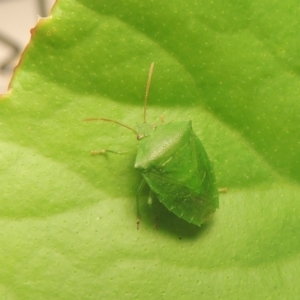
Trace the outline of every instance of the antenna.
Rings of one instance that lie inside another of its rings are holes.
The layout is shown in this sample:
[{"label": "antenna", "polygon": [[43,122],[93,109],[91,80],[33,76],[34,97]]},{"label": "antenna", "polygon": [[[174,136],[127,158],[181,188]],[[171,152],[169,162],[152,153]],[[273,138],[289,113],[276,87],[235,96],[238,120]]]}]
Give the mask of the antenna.
[{"label": "antenna", "polygon": [[144,123],[146,123],[146,111],[148,99],[148,97],[150,86],[151,81],[154,67],[154,62],[152,62],[150,66],[148,77],[146,88],[144,103]]},{"label": "antenna", "polygon": [[117,121],[109,119],[103,118],[87,118],[89,119],[84,119],[84,121],[102,121],[111,122],[117,124],[130,130],[138,136],[138,135],[137,131],[132,128]]}]

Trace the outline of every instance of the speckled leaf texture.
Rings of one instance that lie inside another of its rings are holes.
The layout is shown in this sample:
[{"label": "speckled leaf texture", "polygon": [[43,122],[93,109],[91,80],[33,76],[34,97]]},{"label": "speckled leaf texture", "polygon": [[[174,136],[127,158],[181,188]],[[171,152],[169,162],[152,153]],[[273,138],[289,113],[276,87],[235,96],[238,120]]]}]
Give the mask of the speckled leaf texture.
[{"label": "speckled leaf texture", "polygon": [[[1,187],[0,206],[0,298],[9,300],[56,299],[90,300],[109,299],[293,299],[299,298],[300,254],[300,145],[299,97],[300,93],[300,8],[297,0],[236,1],[232,0],[200,1],[159,0],[147,1],[59,0],[50,18],[42,20],[32,32],[32,38],[15,73],[10,92],[0,99],[0,183]],[[135,196],[141,180],[140,174],[133,168],[138,142],[132,132],[111,123],[97,122],[83,122],[83,118],[102,117],[114,119],[134,127],[143,120],[143,99],[149,66],[153,60],[155,64],[147,114],[149,123],[192,120],[194,130],[201,140],[214,166],[219,187],[228,187],[228,193],[220,195],[220,206],[211,222],[199,228],[179,219],[156,201],[151,206],[147,204],[147,189],[143,194],[140,229],[136,230],[136,205]],[[109,149],[122,153],[90,157],[90,150]]]}]

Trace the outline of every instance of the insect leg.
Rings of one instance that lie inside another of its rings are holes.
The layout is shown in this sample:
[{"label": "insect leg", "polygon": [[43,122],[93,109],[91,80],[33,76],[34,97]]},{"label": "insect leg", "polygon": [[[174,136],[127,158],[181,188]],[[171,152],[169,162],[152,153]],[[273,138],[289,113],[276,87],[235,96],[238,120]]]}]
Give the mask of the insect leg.
[{"label": "insect leg", "polygon": [[151,189],[149,192],[149,195],[147,201],[147,202],[150,207],[153,203],[153,197],[154,195]]},{"label": "insect leg", "polygon": [[111,150],[106,149],[102,149],[100,150],[93,150],[91,151],[91,155],[97,155],[106,154],[108,152],[118,154],[122,154],[126,152],[119,152]]},{"label": "insect leg", "polygon": [[[152,190],[151,191],[150,189],[148,198],[147,202],[149,206],[153,205],[154,198],[154,194]],[[155,228],[158,229],[159,212],[160,211],[156,212],[157,216],[156,214],[155,221]]]},{"label": "insect leg", "polygon": [[219,188],[218,191],[220,193],[227,193],[228,189],[229,188],[225,187],[223,188]]},{"label": "insect leg", "polygon": [[146,181],[143,179],[138,189],[136,197],[136,201],[137,215],[137,229],[139,229],[140,219],[140,211],[139,202],[139,198],[144,187],[145,187]]}]

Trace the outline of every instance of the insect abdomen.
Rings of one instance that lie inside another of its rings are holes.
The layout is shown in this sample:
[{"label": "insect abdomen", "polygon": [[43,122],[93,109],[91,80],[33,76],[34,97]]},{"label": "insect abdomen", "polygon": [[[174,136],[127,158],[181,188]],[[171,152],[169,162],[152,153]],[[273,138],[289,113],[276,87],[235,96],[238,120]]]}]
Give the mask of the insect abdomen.
[{"label": "insect abdomen", "polygon": [[163,203],[168,209],[174,213],[179,217],[189,222],[199,226],[209,219],[211,215],[215,212],[217,199],[212,200],[210,195],[204,192],[201,194],[196,192],[185,186],[172,181],[168,178],[163,178],[153,173],[148,173],[143,176],[150,187],[161,203]]}]

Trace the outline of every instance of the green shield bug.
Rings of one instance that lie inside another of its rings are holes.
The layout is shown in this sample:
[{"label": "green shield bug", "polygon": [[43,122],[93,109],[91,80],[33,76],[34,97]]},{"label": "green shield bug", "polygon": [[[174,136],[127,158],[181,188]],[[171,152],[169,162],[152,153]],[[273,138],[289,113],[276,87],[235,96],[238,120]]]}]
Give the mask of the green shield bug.
[{"label": "green shield bug", "polygon": [[[150,190],[165,207],[179,217],[190,223],[200,226],[212,217],[219,204],[219,197],[213,167],[200,140],[193,130],[191,121],[181,121],[164,124],[158,126],[147,124],[146,119],[146,112],[149,90],[154,66],[153,62],[150,67],[146,88],[144,104],[144,122],[139,125],[134,129],[117,121],[104,118],[92,118],[84,120],[89,121],[100,120],[115,123],[128,129],[134,132],[138,140],[138,150],[135,162],[134,168],[141,172],[143,179],[137,197],[137,214],[138,219],[137,226],[139,226],[140,213],[139,212],[139,194],[146,183],[149,186]],[[99,151],[93,151],[92,154],[99,154],[107,152],[115,152],[110,150],[101,150]]]}]

